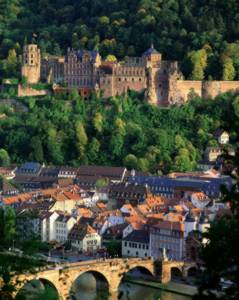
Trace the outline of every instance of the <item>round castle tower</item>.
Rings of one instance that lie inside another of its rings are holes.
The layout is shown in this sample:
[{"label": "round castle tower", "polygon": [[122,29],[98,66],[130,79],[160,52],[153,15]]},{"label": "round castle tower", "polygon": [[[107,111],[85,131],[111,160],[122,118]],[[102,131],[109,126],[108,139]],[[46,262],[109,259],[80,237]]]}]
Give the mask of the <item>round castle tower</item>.
[{"label": "round castle tower", "polygon": [[36,44],[29,44],[24,46],[23,52],[22,63],[21,74],[26,78],[28,83],[37,83],[41,80],[40,79],[41,57],[40,50]]}]

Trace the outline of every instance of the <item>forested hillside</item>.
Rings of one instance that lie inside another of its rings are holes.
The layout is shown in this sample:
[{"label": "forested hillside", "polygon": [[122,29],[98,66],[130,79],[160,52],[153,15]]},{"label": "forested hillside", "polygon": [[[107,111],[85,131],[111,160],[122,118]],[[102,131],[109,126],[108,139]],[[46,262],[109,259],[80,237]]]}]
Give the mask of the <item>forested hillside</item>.
[{"label": "forested hillside", "polygon": [[19,163],[28,160],[33,160],[60,165],[67,164],[72,165],[87,164],[110,165],[125,165],[130,168],[156,173],[160,171],[166,172],[175,170],[184,171],[195,169],[197,160],[201,158],[206,146],[217,146],[217,141],[213,136],[214,131],[220,127],[229,131],[231,143],[235,144],[238,140],[239,106],[239,97],[228,94],[223,95],[214,100],[195,99],[181,107],[174,107],[167,109],[152,106],[145,103],[138,96],[133,94],[108,100],[103,100],[93,96],[89,101],[81,100],[76,91],[72,91],[66,100],[60,95],[58,100],[48,96],[43,100],[30,99],[25,101],[29,108],[29,112],[23,113],[14,113],[7,107],[1,107],[0,131],[0,149],[0,161],[3,165],[9,163],[9,156],[13,162]]},{"label": "forested hillside", "polygon": [[21,0],[1,0],[0,5],[0,53],[2,60],[7,57],[10,49],[15,49],[17,54],[21,53],[21,48],[25,40],[31,41],[33,36],[40,45],[43,52],[58,54],[64,53],[67,47],[92,49],[98,47],[103,56],[114,54],[120,58],[130,55],[140,55],[153,41],[157,49],[163,53],[164,58],[182,61],[182,69],[185,76],[195,79],[201,79],[222,78],[226,80],[239,78],[239,0],[103,0]]}]

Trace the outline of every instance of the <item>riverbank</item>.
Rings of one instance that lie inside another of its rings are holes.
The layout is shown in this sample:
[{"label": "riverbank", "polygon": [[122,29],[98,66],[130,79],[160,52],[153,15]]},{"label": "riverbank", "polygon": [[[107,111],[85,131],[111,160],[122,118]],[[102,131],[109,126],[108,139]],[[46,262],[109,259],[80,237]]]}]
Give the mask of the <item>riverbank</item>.
[{"label": "riverbank", "polygon": [[194,296],[197,292],[197,288],[194,286],[192,286],[184,284],[172,282],[170,282],[166,284],[158,283],[160,282],[147,281],[135,279],[127,279],[127,282],[140,285],[149,287],[175,293],[186,296]]}]

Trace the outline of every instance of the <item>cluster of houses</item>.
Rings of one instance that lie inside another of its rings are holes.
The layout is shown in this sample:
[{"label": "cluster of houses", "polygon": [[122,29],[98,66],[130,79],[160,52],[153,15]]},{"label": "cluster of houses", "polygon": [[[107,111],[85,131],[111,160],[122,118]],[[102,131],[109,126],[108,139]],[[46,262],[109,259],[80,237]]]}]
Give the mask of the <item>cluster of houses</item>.
[{"label": "cluster of houses", "polygon": [[127,170],[123,167],[84,166],[78,168],[58,167],[49,167],[36,163],[26,163],[15,169],[0,168],[0,173],[2,177],[2,189],[0,205],[13,207],[17,215],[17,233],[20,239],[29,239],[36,236],[42,241],[62,245],[80,253],[88,253],[94,255],[101,252],[110,241],[115,240],[121,243],[122,257],[149,257],[160,258],[166,252],[169,259],[184,260],[198,260],[197,250],[200,245],[207,242],[201,235],[210,227],[211,221],[226,214],[230,214],[230,210],[226,204],[216,201],[220,198],[220,188],[222,184],[229,188],[233,183],[229,176],[222,175],[214,169],[206,172],[174,173],[164,176],[152,176]]}]

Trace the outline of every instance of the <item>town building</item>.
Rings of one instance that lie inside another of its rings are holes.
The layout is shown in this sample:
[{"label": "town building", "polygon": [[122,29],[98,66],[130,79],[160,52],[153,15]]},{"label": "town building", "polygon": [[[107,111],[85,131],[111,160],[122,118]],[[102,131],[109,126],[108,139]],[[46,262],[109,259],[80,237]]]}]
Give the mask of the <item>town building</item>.
[{"label": "town building", "polygon": [[222,151],[223,152],[221,148],[219,147],[207,147],[204,153],[204,159],[207,161],[212,162],[216,162],[217,158],[221,155],[222,155]]},{"label": "town building", "polygon": [[77,221],[77,218],[73,217],[73,216],[62,213],[61,213],[55,221],[56,239],[56,241],[62,244],[63,244],[67,241],[69,232]]},{"label": "town building", "polygon": [[141,184],[137,184],[131,183],[125,182],[127,183],[119,183],[113,184],[110,186],[109,195],[109,202],[111,202],[113,207],[121,208],[125,203],[128,203],[132,205],[132,206],[136,206],[141,203],[145,200],[148,194],[148,191],[147,186]]},{"label": "town building", "polygon": [[151,227],[150,232],[150,256],[156,259],[162,258],[164,249],[166,250],[167,258],[175,260],[183,260],[185,257],[185,247],[184,230],[185,232],[184,224],[180,222],[162,221]]},{"label": "town building", "polygon": [[190,192],[202,192],[208,197],[218,199],[220,196],[220,188],[222,184],[230,188],[232,184],[232,180],[230,176],[217,176],[217,177],[204,174],[203,176],[197,175],[193,176],[185,173],[180,176],[173,178],[162,176],[134,176],[129,178],[129,182],[132,184],[147,185],[150,190],[152,194],[162,196],[170,199],[175,197],[178,198],[182,198]]},{"label": "town building", "polygon": [[82,98],[87,99],[91,93],[101,91],[104,98],[125,94],[128,90],[132,90],[144,93],[147,102],[154,105],[165,106],[184,103],[192,98],[194,94],[204,98],[215,97],[219,94],[230,91],[235,91],[239,89],[239,81],[202,81],[184,80],[182,75],[179,69],[177,61],[167,61],[162,59],[162,55],[155,49],[153,45],[148,49],[139,57],[129,57],[122,61],[112,61],[103,60],[97,50],[90,51],[86,50],[78,50],[68,49],[65,57],[57,57],[53,56],[41,57],[40,50],[37,45],[33,44],[24,46],[22,61],[22,76],[26,76],[28,83],[37,83],[40,79],[49,83],[59,84],[54,91],[64,91],[72,89],[77,89]]},{"label": "town building", "polygon": [[145,258],[150,256],[150,246],[149,248],[150,242],[149,243],[150,237],[150,233],[146,230],[135,230],[130,233],[130,234],[123,238],[122,243],[122,256],[125,257],[136,257]]},{"label": "town building", "polygon": [[56,241],[56,229],[55,222],[59,215],[58,213],[54,211],[55,212],[46,212],[44,213],[40,216],[41,220],[41,241],[43,242],[47,242]]},{"label": "town building", "polygon": [[96,231],[93,227],[88,224],[83,224],[79,222],[74,225],[69,234],[68,239],[71,244],[72,249],[81,252],[85,253],[86,252],[90,253],[94,253],[99,249],[101,248],[101,237]]},{"label": "town building", "polygon": [[104,180],[105,182],[112,183],[122,182],[125,178],[127,171],[128,170],[124,167],[120,167],[100,166],[88,166],[84,165],[86,166],[80,166],[77,174],[77,178],[76,180],[79,185],[83,187],[88,189],[95,188],[98,181],[100,180]]},{"label": "town building", "polygon": [[219,129],[221,128],[217,129],[214,133],[214,136],[217,140],[219,144],[224,145],[228,143],[229,141],[229,136],[228,132],[223,129]]}]

